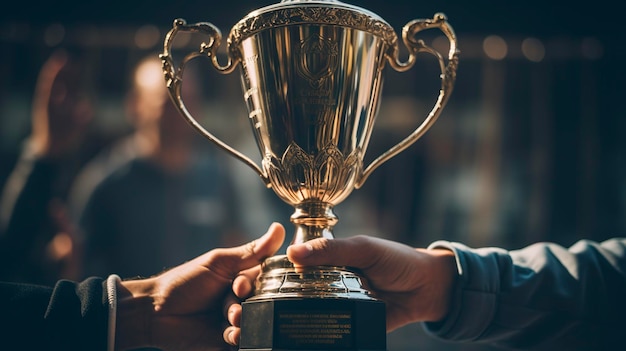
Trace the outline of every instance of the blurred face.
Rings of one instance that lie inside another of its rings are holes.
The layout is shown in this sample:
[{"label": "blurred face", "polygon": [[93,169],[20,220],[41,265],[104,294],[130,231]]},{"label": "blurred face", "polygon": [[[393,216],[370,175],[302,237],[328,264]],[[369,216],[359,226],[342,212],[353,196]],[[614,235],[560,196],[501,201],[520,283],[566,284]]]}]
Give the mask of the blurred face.
[{"label": "blurred face", "polygon": [[54,119],[55,123],[50,123],[49,127],[54,134],[60,134],[68,132],[72,129],[85,127],[93,117],[93,109],[87,95],[85,87],[81,82],[84,77],[80,76],[84,73],[79,63],[70,60],[66,60],[58,72],[50,87],[48,106],[49,119]]},{"label": "blurred face", "polygon": [[[138,126],[157,123],[161,131],[161,135],[166,138],[180,138],[187,137],[195,131],[186,123],[170,98],[166,88],[160,61],[156,56],[154,59],[149,59],[143,62],[138,66],[134,77],[135,93],[135,102],[134,113]],[[183,88],[184,102],[192,114],[197,112],[198,101],[193,76],[189,75],[183,84]]]},{"label": "blurred face", "polygon": [[69,55],[64,51],[57,51],[48,59],[41,69],[38,79],[33,102],[31,144],[37,152],[47,156],[59,155],[75,151],[77,147],[83,140],[86,129],[93,117],[93,109],[88,98],[85,79],[86,67],[80,59]]},{"label": "blurred face", "polygon": [[167,101],[167,93],[159,61],[155,59],[142,62],[137,68],[134,77],[135,97],[133,113],[137,123],[141,125],[159,120],[162,115],[164,106]]}]

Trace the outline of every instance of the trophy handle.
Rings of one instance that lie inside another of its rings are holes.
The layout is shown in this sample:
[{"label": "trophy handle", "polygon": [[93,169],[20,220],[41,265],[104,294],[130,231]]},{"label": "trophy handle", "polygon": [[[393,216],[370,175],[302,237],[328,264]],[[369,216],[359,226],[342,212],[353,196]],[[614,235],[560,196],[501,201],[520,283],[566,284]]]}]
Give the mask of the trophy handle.
[{"label": "trophy handle", "polygon": [[[355,187],[360,188],[374,169],[406,149],[421,137],[434,124],[448,100],[455,82],[459,51],[457,47],[457,40],[453,28],[448,24],[446,16],[442,13],[436,13],[433,19],[417,19],[408,23],[403,27],[402,36],[405,45],[409,50],[409,56],[406,62],[400,62],[398,45],[391,47],[387,57],[391,66],[398,72],[404,72],[412,68],[416,60],[416,55],[421,52],[425,52],[434,55],[438,60],[441,72],[441,86],[437,100],[427,117],[411,134],[370,163],[363,172]],[[420,31],[437,27],[446,35],[450,44],[447,61],[447,65],[440,53],[420,40],[415,39],[415,35]]]},{"label": "trophy handle", "polygon": [[[203,22],[188,25],[184,19],[175,19],[172,28],[165,37],[163,53],[159,56],[162,61],[162,66],[168,91],[171,98],[177,108],[186,121],[202,135],[222,149],[236,157],[250,167],[264,180],[265,184],[269,186],[269,180],[267,176],[257,164],[248,157],[227,144],[218,138],[206,129],[190,114],[183,101],[181,92],[185,65],[192,59],[201,56],[209,58],[214,66],[220,73],[227,74],[233,72],[240,60],[239,55],[229,55],[227,64],[224,66],[220,65],[217,58],[217,52],[222,38],[221,31],[211,23]],[[209,37],[209,41],[201,43],[199,51],[190,53],[185,56],[177,69],[171,54],[171,47],[175,37],[180,31],[185,32],[198,33],[203,34]]]}]

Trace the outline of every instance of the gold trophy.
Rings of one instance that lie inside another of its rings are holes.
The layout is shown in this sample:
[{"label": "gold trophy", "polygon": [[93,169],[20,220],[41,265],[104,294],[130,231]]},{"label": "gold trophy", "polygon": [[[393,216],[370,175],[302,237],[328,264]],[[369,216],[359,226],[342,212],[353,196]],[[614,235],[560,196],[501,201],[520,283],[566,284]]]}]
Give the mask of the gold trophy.
[{"label": "gold trophy", "polygon": [[[252,168],[281,199],[296,208],[290,220],[296,228],[292,243],[301,243],[317,238],[334,239],[333,229],[338,219],[333,212],[334,207],[362,185],[373,170],[411,145],[429,129],[439,116],[453,89],[458,61],[458,53],[455,33],[443,14],[435,14],[434,18],[413,20],[403,27],[402,39],[408,51],[408,58],[403,63],[400,58],[398,37],[392,27],[377,15],[365,9],[333,0],[283,0],[250,13],[233,26],[227,40],[227,59],[220,60],[217,53],[222,40],[221,31],[210,23],[187,24],[184,19],[176,19],[164,42],[164,50],[161,56],[166,83],[171,97],[185,119],[202,135]],[[243,302],[240,350],[386,350],[385,305],[366,290],[357,271],[348,267],[296,267],[282,254],[264,260],[254,296]],[[240,64],[244,99],[249,111],[248,115],[261,156],[260,165],[207,131],[187,110],[181,95],[184,67],[188,61],[199,56],[208,58],[219,72],[230,73]],[[432,54],[438,59],[441,72],[441,87],[434,107],[417,128],[403,140],[365,166],[363,162],[379,105],[385,64],[402,73],[413,66],[419,53]],[[188,53],[176,68],[171,53],[173,40],[179,32],[198,33],[207,37],[197,52]],[[445,56],[415,37],[419,31],[438,28],[449,40],[449,53]]]}]

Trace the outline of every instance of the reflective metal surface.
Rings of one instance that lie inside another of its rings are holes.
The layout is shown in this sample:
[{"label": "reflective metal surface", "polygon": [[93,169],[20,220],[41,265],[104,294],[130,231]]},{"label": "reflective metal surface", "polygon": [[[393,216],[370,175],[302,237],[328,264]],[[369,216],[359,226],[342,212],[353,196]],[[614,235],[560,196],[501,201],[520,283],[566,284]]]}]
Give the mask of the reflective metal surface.
[{"label": "reflective metal surface", "polygon": [[[162,58],[166,82],[172,98],[187,121],[208,139],[252,168],[281,199],[296,208],[291,220],[296,228],[292,243],[301,243],[319,237],[334,238],[332,230],[337,221],[332,209],[363,184],[373,170],[415,142],[433,125],[450,96],[456,76],[458,53],[455,34],[443,14],[437,14],[431,19],[420,19],[409,22],[402,30],[402,39],[410,54],[404,63],[399,58],[398,36],[388,24],[372,12],[337,1],[286,0],[250,13],[233,27],[228,37],[228,58],[224,64],[218,61],[217,52],[222,40],[221,31],[210,23],[187,24],[183,19],[175,20],[172,30],[166,36]],[[216,137],[196,121],[187,110],[180,94],[185,63],[198,56],[208,57],[219,72],[229,73],[240,65],[243,94],[254,136],[261,154],[260,165]],[[383,82],[382,70],[387,63],[396,70],[405,71],[414,66],[416,55],[423,52],[436,56],[441,70],[441,88],[435,105],[420,125],[402,141],[367,165],[363,162],[378,110]],[[358,285],[356,289],[348,288],[357,277],[349,270],[336,267],[330,275],[328,269],[319,267],[315,273],[302,275],[283,256],[268,259],[256,290],[259,296],[315,295],[319,296],[352,294],[358,298],[367,298],[367,292]],[[201,33],[209,37],[197,52],[188,53],[177,68],[171,55],[171,44],[180,31]],[[415,37],[419,31],[437,28],[449,39],[450,49],[446,57]],[[301,287],[288,289],[286,285]]]},{"label": "reflective metal surface", "polygon": [[262,266],[262,272],[257,281],[255,295],[249,300],[258,300],[296,297],[339,298],[373,299],[368,291],[362,287],[361,279],[355,272],[344,267],[326,266],[294,268],[285,255],[277,255],[266,260]]}]

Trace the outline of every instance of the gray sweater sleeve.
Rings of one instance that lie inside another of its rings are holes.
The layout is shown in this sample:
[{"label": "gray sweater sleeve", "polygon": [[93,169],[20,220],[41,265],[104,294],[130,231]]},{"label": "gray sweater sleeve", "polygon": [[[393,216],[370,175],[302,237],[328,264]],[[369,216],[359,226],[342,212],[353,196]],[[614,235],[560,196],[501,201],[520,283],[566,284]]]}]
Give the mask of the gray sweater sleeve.
[{"label": "gray sweater sleeve", "polygon": [[459,243],[440,241],[430,244],[430,248],[446,248],[454,251],[459,275],[450,313],[445,320],[437,323],[424,323],[425,331],[444,340],[463,342],[480,342],[516,350],[598,350],[613,349],[615,344],[625,346],[626,328],[626,238],[615,238],[601,243],[585,240],[580,241],[568,248],[551,243],[538,243],[519,250],[509,251],[497,248],[473,249]]}]

